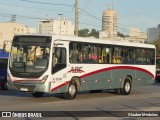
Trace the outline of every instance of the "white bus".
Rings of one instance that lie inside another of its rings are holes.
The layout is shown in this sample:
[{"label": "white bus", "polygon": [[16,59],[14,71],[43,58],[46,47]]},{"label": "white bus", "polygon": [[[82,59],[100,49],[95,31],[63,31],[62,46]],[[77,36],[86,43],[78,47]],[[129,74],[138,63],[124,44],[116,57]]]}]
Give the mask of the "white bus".
[{"label": "white bus", "polygon": [[154,45],[114,41],[104,40],[89,38],[71,37],[67,36],[45,35],[16,35],[13,39],[9,60],[8,65],[8,82],[12,87],[21,91],[31,92],[34,97],[41,97],[45,93],[62,93],[63,97],[67,99],[74,99],[79,91],[99,92],[105,89],[110,90],[114,90],[118,93],[124,95],[128,95],[131,91],[132,86],[142,85],[153,84],[154,82],[156,66],[155,63],[155,47]]}]

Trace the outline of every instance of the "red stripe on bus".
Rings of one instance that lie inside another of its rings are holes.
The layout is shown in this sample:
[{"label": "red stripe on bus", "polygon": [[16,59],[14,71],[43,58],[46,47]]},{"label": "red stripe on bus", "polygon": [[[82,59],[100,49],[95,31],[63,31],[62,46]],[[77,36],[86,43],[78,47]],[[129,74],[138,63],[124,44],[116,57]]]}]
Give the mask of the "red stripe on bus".
[{"label": "red stripe on bus", "polygon": [[[119,70],[122,69],[129,69],[141,71],[146,73],[153,77],[155,76],[150,72],[149,71],[142,68],[130,66],[114,66],[116,67],[111,67],[98,70],[85,74],[79,77],[82,78],[93,75],[94,74],[106,71],[114,70],[119,69]],[[68,81],[52,89],[51,91],[53,91],[68,84],[69,84],[70,81]]]},{"label": "red stripe on bus", "polygon": [[79,77],[82,78],[83,78],[94,74],[107,71],[119,69],[129,69],[141,71],[146,73],[153,77],[155,76],[150,72],[149,71],[142,68],[130,66],[114,66],[116,67],[111,67],[98,70],[85,74]]},{"label": "red stripe on bus", "polygon": [[52,89],[51,88],[51,92],[64,86],[68,84],[69,84],[70,81],[68,81],[64,83]]}]

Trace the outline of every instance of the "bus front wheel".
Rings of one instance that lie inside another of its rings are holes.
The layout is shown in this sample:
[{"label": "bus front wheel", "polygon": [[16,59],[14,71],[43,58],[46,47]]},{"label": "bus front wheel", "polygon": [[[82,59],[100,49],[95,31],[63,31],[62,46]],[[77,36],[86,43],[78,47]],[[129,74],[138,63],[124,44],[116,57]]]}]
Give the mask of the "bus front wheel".
[{"label": "bus front wheel", "polygon": [[32,93],[33,97],[42,97],[44,93],[42,92],[36,92]]},{"label": "bus front wheel", "polygon": [[68,90],[67,92],[63,93],[63,96],[64,98],[69,100],[70,99],[74,99],[76,97],[77,93],[77,85],[75,81],[71,81],[69,85]]}]

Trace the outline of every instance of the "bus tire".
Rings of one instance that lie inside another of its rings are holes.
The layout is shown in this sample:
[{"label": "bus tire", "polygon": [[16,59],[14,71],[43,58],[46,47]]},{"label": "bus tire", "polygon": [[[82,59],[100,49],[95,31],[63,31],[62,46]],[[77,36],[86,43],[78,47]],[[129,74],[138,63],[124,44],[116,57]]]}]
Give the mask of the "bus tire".
[{"label": "bus tire", "polygon": [[67,92],[63,93],[63,97],[66,99],[70,100],[75,98],[77,94],[77,85],[75,81],[71,81],[69,85],[68,90]]},{"label": "bus tire", "polygon": [[44,93],[42,92],[36,92],[32,93],[33,97],[42,97]]},{"label": "bus tire", "polygon": [[123,86],[124,87],[118,90],[119,94],[124,95],[129,95],[130,94],[132,85],[131,84],[131,80],[127,78],[124,82]]}]

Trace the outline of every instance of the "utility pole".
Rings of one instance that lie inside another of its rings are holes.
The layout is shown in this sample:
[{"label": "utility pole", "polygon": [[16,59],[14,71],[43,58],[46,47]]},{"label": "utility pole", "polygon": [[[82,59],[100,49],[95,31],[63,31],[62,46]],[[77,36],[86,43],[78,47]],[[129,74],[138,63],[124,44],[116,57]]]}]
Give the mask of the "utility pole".
[{"label": "utility pole", "polygon": [[60,16],[60,23],[59,34],[61,37],[61,21],[62,17],[61,16],[64,14],[57,14]]},{"label": "utility pole", "polygon": [[76,0],[75,3],[75,35],[78,36],[78,0]]}]

